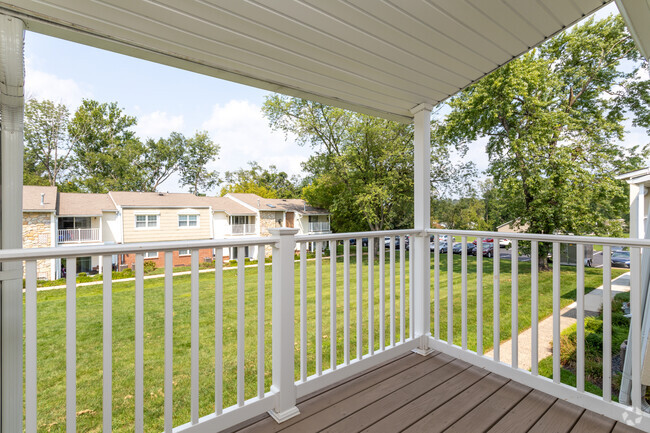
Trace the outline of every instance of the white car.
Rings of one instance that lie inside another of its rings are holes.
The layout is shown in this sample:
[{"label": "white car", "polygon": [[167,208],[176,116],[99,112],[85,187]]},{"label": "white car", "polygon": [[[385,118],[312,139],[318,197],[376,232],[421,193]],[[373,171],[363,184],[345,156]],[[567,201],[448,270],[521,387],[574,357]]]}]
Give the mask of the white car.
[{"label": "white car", "polygon": [[507,247],[511,246],[512,243],[511,240],[503,238],[504,239],[499,239],[499,243],[500,247]]}]

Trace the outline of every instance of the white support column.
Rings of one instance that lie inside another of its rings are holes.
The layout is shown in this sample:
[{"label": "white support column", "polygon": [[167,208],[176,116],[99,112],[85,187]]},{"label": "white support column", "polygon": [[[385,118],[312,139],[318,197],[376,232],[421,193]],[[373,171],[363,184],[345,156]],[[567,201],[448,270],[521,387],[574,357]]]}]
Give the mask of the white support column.
[{"label": "white support column", "polygon": [[642,184],[636,184],[630,183],[630,238],[645,238],[644,215],[645,207],[644,198],[646,190],[645,186]]},{"label": "white support column", "polygon": [[276,401],[274,410],[268,412],[279,424],[301,413],[296,406],[296,390],[294,380],[294,275],[294,262],[295,240],[294,236],[298,233],[298,229],[290,228],[273,228],[268,231],[277,242],[274,246],[272,252],[272,384],[270,389],[275,395]]},{"label": "white support column", "polygon": [[430,263],[429,235],[423,231],[430,228],[430,118],[432,106],[428,104],[421,104],[411,110],[414,116],[414,228],[423,232],[415,236],[413,252],[414,280],[414,313],[415,337],[419,339],[419,345],[414,351],[425,356],[432,351],[428,344],[430,333]]},{"label": "white support column", "polygon": [[[1,249],[22,248],[22,195],[23,161],[24,61],[23,54],[24,34],[25,24],[18,19],[0,14],[0,183]],[[13,276],[3,280],[0,295],[0,323],[2,339],[0,365],[1,374],[0,419],[0,432],[5,433],[22,431],[23,403],[23,362],[22,263],[2,263],[2,274]]]}]

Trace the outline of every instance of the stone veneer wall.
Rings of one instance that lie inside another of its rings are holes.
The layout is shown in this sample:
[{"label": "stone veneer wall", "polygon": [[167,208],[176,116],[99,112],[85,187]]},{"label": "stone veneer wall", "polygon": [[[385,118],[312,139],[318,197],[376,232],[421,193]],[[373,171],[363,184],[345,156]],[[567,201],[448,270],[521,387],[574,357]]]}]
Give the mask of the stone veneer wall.
[{"label": "stone veneer wall", "polygon": [[[276,222],[277,212],[271,211],[260,211],[260,234],[267,237],[271,236],[268,230],[270,228],[275,228],[280,226]],[[266,244],[265,249],[265,256],[269,258],[272,254],[272,247]]]},{"label": "stone veneer wall", "polygon": [[[23,212],[23,248],[39,248],[52,246],[51,231],[51,217],[49,213],[43,212]],[[49,259],[47,260],[41,260],[37,261],[37,274],[39,279],[50,279],[52,274],[52,264],[53,260]]]}]

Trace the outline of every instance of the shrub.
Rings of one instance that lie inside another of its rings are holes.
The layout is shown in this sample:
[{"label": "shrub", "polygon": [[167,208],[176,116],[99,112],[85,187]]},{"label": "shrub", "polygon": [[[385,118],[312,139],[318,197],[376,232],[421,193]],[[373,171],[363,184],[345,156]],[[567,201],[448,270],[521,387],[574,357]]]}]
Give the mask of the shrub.
[{"label": "shrub", "polygon": [[145,273],[149,273],[155,271],[157,268],[156,263],[153,261],[145,261],[144,264],[144,271]]},{"label": "shrub", "polygon": [[81,272],[77,274],[77,277],[86,277],[87,275],[87,273],[83,272]]}]

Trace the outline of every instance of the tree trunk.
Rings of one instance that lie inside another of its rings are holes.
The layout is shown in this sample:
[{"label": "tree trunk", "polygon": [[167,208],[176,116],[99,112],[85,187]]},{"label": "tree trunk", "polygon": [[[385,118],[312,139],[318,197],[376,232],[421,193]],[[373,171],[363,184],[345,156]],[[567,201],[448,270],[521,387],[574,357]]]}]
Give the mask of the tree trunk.
[{"label": "tree trunk", "polygon": [[541,271],[550,271],[550,270],[547,253],[546,254],[545,250],[543,254],[539,254],[538,259],[538,270]]}]

